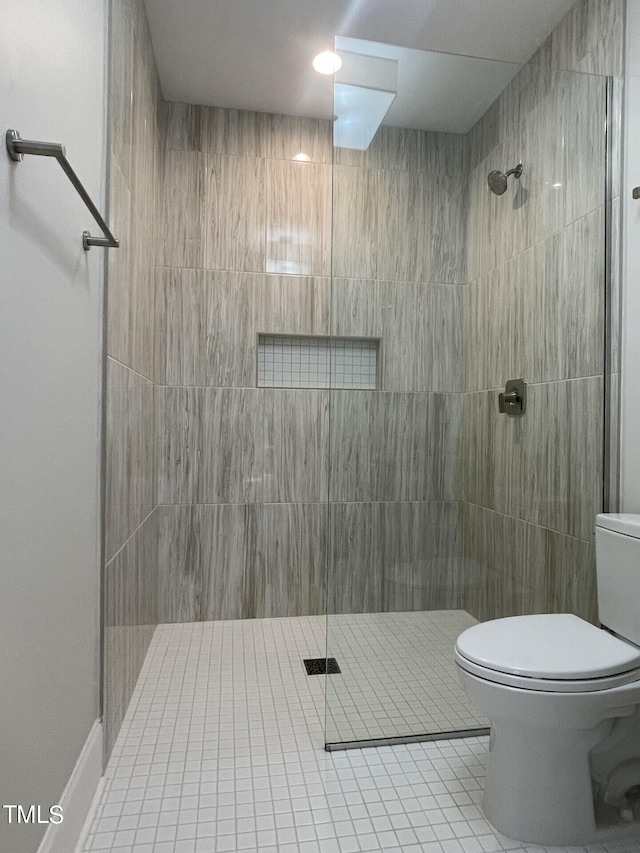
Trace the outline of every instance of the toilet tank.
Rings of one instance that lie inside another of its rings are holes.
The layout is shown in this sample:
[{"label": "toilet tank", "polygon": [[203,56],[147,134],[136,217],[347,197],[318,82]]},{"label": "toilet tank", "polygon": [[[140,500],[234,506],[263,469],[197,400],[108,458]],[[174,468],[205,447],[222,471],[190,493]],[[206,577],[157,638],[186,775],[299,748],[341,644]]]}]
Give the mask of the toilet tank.
[{"label": "toilet tank", "polygon": [[596,558],[599,619],[603,626],[640,647],[640,515],[620,514],[598,514],[596,522]]}]

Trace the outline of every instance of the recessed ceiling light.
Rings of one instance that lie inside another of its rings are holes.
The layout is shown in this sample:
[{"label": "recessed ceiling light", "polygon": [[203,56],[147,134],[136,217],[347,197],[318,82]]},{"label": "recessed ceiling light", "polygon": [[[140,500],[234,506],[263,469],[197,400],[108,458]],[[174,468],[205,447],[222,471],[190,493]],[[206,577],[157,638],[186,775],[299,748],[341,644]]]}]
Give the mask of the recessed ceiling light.
[{"label": "recessed ceiling light", "polygon": [[336,73],[342,67],[342,60],[337,54],[331,51],[324,51],[315,56],[312,63],[314,69],[320,74],[329,75]]},{"label": "recessed ceiling light", "polygon": [[297,154],[293,157],[294,162],[295,161],[302,162],[310,162],[311,158],[305,153],[301,152]]}]

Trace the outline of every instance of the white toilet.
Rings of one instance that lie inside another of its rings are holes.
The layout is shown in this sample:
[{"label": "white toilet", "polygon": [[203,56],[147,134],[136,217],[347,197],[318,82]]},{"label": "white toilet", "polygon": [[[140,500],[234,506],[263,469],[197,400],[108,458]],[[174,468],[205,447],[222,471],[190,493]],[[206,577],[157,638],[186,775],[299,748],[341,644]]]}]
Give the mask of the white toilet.
[{"label": "white toilet", "polygon": [[577,845],[640,834],[640,515],[605,514],[597,516],[596,551],[599,615],[604,631],[571,614],[518,616],[481,623],[461,633],[454,649],[460,680],[469,697],[492,721],[483,809],[493,825],[509,837],[543,845]]}]

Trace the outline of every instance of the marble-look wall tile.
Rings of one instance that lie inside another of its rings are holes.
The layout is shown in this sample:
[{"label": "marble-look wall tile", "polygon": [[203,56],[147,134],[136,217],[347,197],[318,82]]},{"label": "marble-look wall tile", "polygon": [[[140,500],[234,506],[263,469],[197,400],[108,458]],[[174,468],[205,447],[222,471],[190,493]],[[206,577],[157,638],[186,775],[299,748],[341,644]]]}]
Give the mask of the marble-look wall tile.
[{"label": "marble-look wall tile", "polygon": [[161,622],[197,621],[217,619],[249,618],[254,616],[246,596],[245,579],[249,567],[256,571],[256,505],[236,504],[234,505],[162,506],[158,507],[159,521],[159,610]]},{"label": "marble-look wall tile", "polygon": [[266,214],[266,247],[265,272],[327,276],[331,274],[331,189],[332,173],[331,166],[304,162],[291,162],[280,160],[268,160],[266,169],[267,189]]},{"label": "marble-look wall tile", "polygon": [[114,158],[123,175],[127,186],[131,186],[131,165],[133,138],[133,86],[134,40],[132,36],[134,24],[131,0],[113,0],[109,7],[109,79],[108,94],[110,133],[110,143]]},{"label": "marble-look wall tile", "polygon": [[262,333],[325,336],[329,334],[330,278],[323,278],[181,269],[164,270],[159,286],[164,307],[156,327],[156,350],[161,353],[160,375],[162,384],[216,386],[255,387],[256,381],[258,335]]},{"label": "marble-look wall tile", "polygon": [[256,615],[268,618],[296,615],[315,615],[326,613],[326,593],[327,525],[328,507],[326,503],[287,503],[283,504],[265,504],[258,508],[258,558],[255,567],[248,567],[254,582],[246,584],[247,590],[253,592],[252,610]]},{"label": "marble-look wall tile", "polygon": [[378,201],[379,173],[376,171],[336,165],[333,170],[333,223],[332,246],[332,275],[343,278],[376,278],[378,263]]},{"label": "marble-look wall tile", "polygon": [[385,280],[434,282],[452,284],[463,284],[467,281],[466,258],[466,178],[440,176],[383,170],[379,172],[378,191],[377,278]]},{"label": "marble-look wall tile", "polygon": [[604,472],[604,489],[603,512],[620,512],[620,375],[615,373],[606,376],[605,391],[605,419]]},{"label": "marble-look wall tile", "polygon": [[311,162],[332,164],[332,123],[328,120],[316,119],[292,116],[262,114],[264,144],[263,151],[263,156],[270,159],[291,160],[299,154],[305,154]]},{"label": "marble-look wall tile", "polygon": [[[550,35],[549,63],[555,68],[584,71],[594,74],[618,76],[622,74],[625,7],[623,0],[583,0],[575,5]],[[598,50],[603,41],[609,45],[607,50]]]},{"label": "marble-look wall tile", "polygon": [[381,389],[388,391],[464,391],[463,327],[463,302],[465,287],[419,283],[335,278],[332,283],[331,306],[332,315],[331,332],[334,336],[379,338],[381,342]]},{"label": "marble-look wall tile", "polygon": [[[429,176],[400,172],[385,171],[379,171],[378,189],[377,273],[374,277],[389,280],[432,281],[432,254],[431,249],[432,233],[435,229],[434,218],[436,205],[440,203],[447,204],[446,199],[434,194],[432,181]],[[367,274],[359,271],[362,276]]]},{"label": "marble-look wall tile", "polygon": [[120,241],[120,249],[109,253],[106,288],[107,360],[105,449],[106,453],[103,584],[105,617],[103,682],[104,756],[108,760],[157,621],[157,533],[155,528],[156,468],[154,385],[155,368],[154,321],[156,309],[154,268],[158,257],[156,242],[159,226],[160,143],[158,129],[158,84],[151,41],[142,0],[114,0],[110,5],[110,60],[108,68],[110,161],[107,209],[110,226]]},{"label": "marble-look wall tile", "polygon": [[310,615],[324,612],[325,602],[326,522],[327,504],[305,504],[159,506],[159,613],[161,622],[196,621],[216,619],[267,618],[290,615]]},{"label": "marble-look wall tile", "polygon": [[330,429],[331,433],[330,482],[330,501],[375,501],[448,500],[455,499],[457,456],[456,437],[458,395],[356,391],[332,391],[331,396]]},{"label": "marble-look wall tile", "polygon": [[105,515],[105,558],[111,558],[154,507],[156,495],[156,483],[154,433],[154,388],[152,383],[128,368],[108,358],[107,363],[106,412]]},{"label": "marble-look wall tile", "polygon": [[442,609],[458,609],[461,605],[461,592],[460,573],[462,539],[461,516],[457,502],[408,503],[394,502],[382,504],[383,556],[383,595],[380,610],[385,612]]},{"label": "marble-look wall tile", "polygon": [[573,613],[590,622],[598,624],[595,544],[563,535],[552,530],[545,530],[545,608],[547,612]]},{"label": "marble-look wall tile", "polygon": [[404,128],[387,127],[383,125],[379,128],[370,145],[365,151],[342,148],[334,148],[334,163],[371,169],[388,169],[420,173],[430,173],[439,175],[465,177],[468,171],[468,145],[466,135],[424,131]]},{"label": "marble-look wall tile", "polygon": [[176,102],[161,101],[158,108],[158,117],[161,147],[165,150],[172,150],[198,152],[203,150],[203,126],[206,109],[198,105]]},{"label": "marble-look wall tile", "polygon": [[621,261],[621,198],[616,198],[605,207],[605,225],[609,256],[608,260],[610,272],[606,288],[605,305],[606,339],[606,368],[608,373],[615,373],[619,372],[620,356],[620,299],[622,282]]},{"label": "marble-look wall tile", "polygon": [[603,334],[605,261],[604,218],[603,208],[599,208],[472,282],[465,290],[465,329],[467,376],[467,388],[471,390],[502,387],[508,378],[524,377],[533,383],[596,375],[602,371],[604,352]]},{"label": "marble-look wall tile", "polygon": [[202,140],[201,144],[202,150],[211,154],[251,157],[265,157],[264,129],[265,119],[264,114],[250,111],[222,108],[217,107],[211,108],[201,107]]},{"label": "marble-look wall tile", "polygon": [[355,613],[444,609],[460,606],[459,596],[462,588],[458,576],[462,547],[462,532],[459,505],[454,502],[355,502],[330,504],[330,549],[328,572],[328,613]]},{"label": "marble-look wall tile", "polygon": [[[265,164],[262,159],[245,157],[211,155],[206,158],[205,198],[205,215],[199,236],[204,242],[204,267],[211,269],[264,272],[265,268],[266,200],[265,181]],[[203,266],[203,264],[191,264],[191,266]]]},{"label": "marble-look wall tile", "polygon": [[383,539],[382,520],[383,504],[370,502],[331,502],[329,506],[330,516],[330,546],[327,570],[327,610],[328,614],[345,613],[365,613],[378,612],[381,608],[383,588]]},{"label": "marble-look wall tile", "polygon": [[158,620],[158,586],[157,582],[158,536],[156,511],[152,513],[112,560],[108,561],[104,569],[104,688],[105,696],[104,731],[105,753],[109,755],[119,730]]},{"label": "marble-look wall tile", "polygon": [[110,261],[109,266],[107,316],[107,354],[151,380],[154,376],[154,347],[155,331],[154,327],[155,307],[155,272],[152,268],[135,265],[124,266]]},{"label": "marble-look wall tile", "polygon": [[130,185],[133,203],[147,232],[151,233],[156,212],[155,205],[155,193],[157,188],[156,173],[156,159],[158,151],[158,134],[156,106],[150,86],[148,62],[143,51],[134,49],[132,106],[133,126],[133,143],[131,163],[131,181]]},{"label": "marble-look wall tile", "polygon": [[464,404],[463,455],[465,462],[465,497],[469,501],[591,542],[595,514],[602,508],[603,477],[602,456],[603,430],[603,379],[596,377],[528,386],[527,411],[521,418],[498,414],[497,391],[472,393],[466,396]]},{"label": "marble-look wall tile", "polygon": [[464,556],[462,568],[462,593],[463,607],[480,620],[484,620],[531,613],[547,612],[546,591],[546,543],[547,531],[540,527],[475,505],[465,504],[462,510],[464,534]]},{"label": "marble-look wall tile", "polygon": [[328,418],[328,392],[308,390],[165,387],[159,393],[158,429],[159,433],[158,494],[160,503],[250,503],[264,501],[323,501],[327,496]]},{"label": "marble-look wall tile", "polygon": [[264,461],[261,398],[255,389],[164,387],[158,393],[158,503],[236,503],[255,502],[261,496]]},{"label": "marble-look wall tile", "polygon": [[[504,125],[493,141],[494,145],[472,170],[469,183],[468,248],[469,279],[473,280],[602,205],[605,200],[604,164],[605,84],[603,79],[563,72],[553,72],[553,81],[545,80],[542,93],[539,80],[530,80],[527,85],[532,103],[528,107],[519,102],[519,110],[501,108],[505,115]],[[486,182],[487,174],[494,169],[505,170],[520,162],[525,166],[520,180],[511,178],[506,192],[500,197],[491,193]],[[514,96],[521,100],[524,92],[521,88]],[[536,71],[538,77],[546,72]]]},{"label": "marble-look wall tile", "polygon": [[263,404],[264,442],[264,467],[262,500],[269,503],[323,501],[327,499],[328,491],[329,423],[329,391],[295,389],[260,390]]},{"label": "marble-look wall tile", "polygon": [[331,121],[325,120],[271,114],[220,107],[210,107],[181,103],[162,102],[160,111],[163,145],[167,150],[200,151],[212,154],[253,157],[281,160],[292,160],[299,154],[305,154],[312,162],[332,164]]},{"label": "marble-look wall tile", "polygon": [[202,154],[191,152],[165,151],[163,156],[162,185],[162,199],[161,258],[163,266],[184,267],[203,267],[205,259],[205,236],[203,232],[203,218],[205,214],[205,162]]}]

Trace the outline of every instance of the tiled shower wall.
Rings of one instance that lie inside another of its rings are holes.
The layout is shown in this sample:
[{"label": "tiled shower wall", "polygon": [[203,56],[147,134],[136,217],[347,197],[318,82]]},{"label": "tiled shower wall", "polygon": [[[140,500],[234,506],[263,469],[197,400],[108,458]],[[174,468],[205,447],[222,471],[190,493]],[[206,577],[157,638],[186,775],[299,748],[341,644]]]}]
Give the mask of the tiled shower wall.
[{"label": "tiled shower wall", "polygon": [[[613,226],[608,242],[616,259],[619,188],[614,180],[607,198],[604,183],[605,84],[601,75],[622,75],[624,3],[619,0],[579,2],[470,133],[470,185],[468,242],[469,284],[465,291],[466,394],[463,421],[465,552],[463,574],[464,606],[480,619],[546,610],[571,612],[596,621],[594,523],[603,503],[605,324],[605,214],[611,215]],[[524,377],[529,384],[526,415],[512,418],[498,414],[497,393],[508,379]],[[486,175],[493,169],[507,170],[522,160],[525,172],[500,198],[486,191]],[[607,364],[608,380],[616,387],[615,289],[607,306],[613,354]],[[609,129],[616,136],[617,101],[610,104]],[[619,167],[615,146],[611,166],[614,177]]]},{"label": "tiled shower wall", "polygon": [[109,124],[109,215],[112,229],[120,241],[120,249],[108,251],[106,371],[105,564],[103,579],[104,643],[104,715],[105,759],[111,751],[157,621],[157,568],[156,453],[154,435],[154,338],[156,197],[159,153],[157,122],[158,86],[152,48],[142,0],[112,0],[110,7]]},{"label": "tiled shower wall", "polygon": [[[549,72],[559,68],[617,74],[622,42],[622,0],[584,0],[563,20],[536,57],[468,137],[382,128],[367,153],[338,151],[332,167],[330,124],[325,122],[160,102],[151,45],[141,0],[112,2],[110,86],[110,218],[122,248],[109,253],[105,612],[105,732],[109,753],[156,622],[324,613],[328,576],[330,613],[464,607],[482,618],[535,609],[567,609],[594,617],[592,521],[600,500],[602,345],[603,197],[589,176],[600,151],[585,144],[604,114],[578,108],[601,84]],[[378,391],[256,388],[258,334],[380,338]],[[496,391],[509,378],[523,375],[530,384],[529,412],[520,420],[497,416]],[[526,172],[501,199],[487,194],[486,171],[513,166],[522,157]],[[571,144],[582,136],[583,157],[564,159],[553,145],[565,132]],[[615,225],[619,199],[617,185],[606,203]],[[292,160],[303,152],[311,162]]]},{"label": "tiled shower wall", "polygon": [[[423,609],[438,591],[451,600],[450,576],[459,555],[456,455],[463,383],[461,306],[465,279],[464,244],[466,147],[461,136],[384,129],[373,148],[358,161],[347,157],[332,169],[331,127],[328,122],[167,103],[162,109],[165,151],[163,240],[157,347],[159,353],[158,462],[160,613],[162,622],[324,613],[327,556],[332,610]],[[382,338],[378,391],[257,388],[257,343],[260,334]],[[311,162],[292,160],[302,152]],[[331,280],[331,252],[336,278]]]}]

